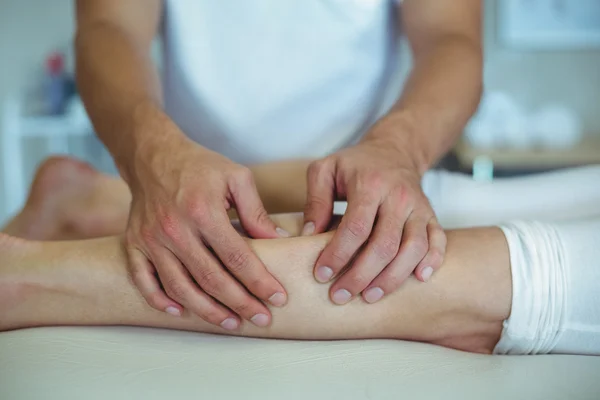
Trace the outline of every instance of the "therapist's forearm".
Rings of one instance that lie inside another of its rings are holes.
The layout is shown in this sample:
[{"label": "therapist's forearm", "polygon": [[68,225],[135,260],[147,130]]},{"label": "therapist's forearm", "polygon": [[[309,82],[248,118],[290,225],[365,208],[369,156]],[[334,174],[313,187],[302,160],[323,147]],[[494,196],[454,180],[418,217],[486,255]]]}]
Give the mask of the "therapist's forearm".
[{"label": "therapist's forearm", "polygon": [[85,105],[99,137],[111,152],[119,169],[126,180],[133,154],[144,145],[152,141],[163,140],[172,135],[178,135],[179,131],[162,110],[162,95],[158,74],[151,60],[149,49],[137,43],[118,27],[105,23],[98,23],[78,29],[76,44],[77,54],[77,82]]},{"label": "therapist's forearm", "polygon": [[482,59],[481,50],[477,43],[461,37],[450,36],[440,40],[415,58],[413,67],[401,96],[390,112],[379,121],[369,135],[373,136],[382,135],[400,149],[405,155],[413,160],[420,173],[423,173],[437,162],[455,143],[461,134],[465,125],[478,106],[482,89]]}]

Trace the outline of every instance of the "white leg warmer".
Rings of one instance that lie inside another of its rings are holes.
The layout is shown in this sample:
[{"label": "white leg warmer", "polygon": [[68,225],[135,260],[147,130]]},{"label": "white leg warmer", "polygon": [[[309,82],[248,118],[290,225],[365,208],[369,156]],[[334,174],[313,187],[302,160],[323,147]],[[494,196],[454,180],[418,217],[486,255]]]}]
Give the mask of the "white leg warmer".
[{"label": "white leg warmer", "polygon": [[442,226],[447,229],[456,228],[494,225],[511,220],[520,219],[547,221],[563,221],[600,215],[600,165],[563,170],[517,178],[502,178],[489,182],[474,181],[469,175],[434,170],[425,174],[422,183],[424,191],[428,197]]},{"label": "white leg warmer", "polygon": [[501,226],[509,244],[513,292],[510,318],[505,321],[501,338],[494,350],[495,354],[539,354],[550,353],[591,354],[600,355],[600,218],[585,221],[551,224],[536,222],[514,222]]}]

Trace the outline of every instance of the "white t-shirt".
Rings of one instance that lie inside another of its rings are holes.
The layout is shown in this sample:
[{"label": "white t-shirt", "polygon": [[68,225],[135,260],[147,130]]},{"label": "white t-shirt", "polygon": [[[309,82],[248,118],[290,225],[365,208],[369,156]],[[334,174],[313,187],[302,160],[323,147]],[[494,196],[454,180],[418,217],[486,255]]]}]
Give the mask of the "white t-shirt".
[{"label": "white t-shirt", "polygon": [[400,80],[396,79],[398,51],[397,3],[393,0],[166,0],[164,28],[164,87],[167,112],[184,132],[196,141],[241,163],[251,163],[293,158],[324,156],[358,139],[373,122],[386,111],[400,92]]}]

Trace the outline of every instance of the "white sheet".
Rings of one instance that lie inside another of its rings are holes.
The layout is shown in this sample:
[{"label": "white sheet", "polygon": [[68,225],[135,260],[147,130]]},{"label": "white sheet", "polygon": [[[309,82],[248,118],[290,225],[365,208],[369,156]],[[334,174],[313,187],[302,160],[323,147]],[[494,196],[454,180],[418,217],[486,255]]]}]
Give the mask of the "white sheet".
[{"label": "white sheet", "polygon": [[287,399],[447,399],[600,399],[600,357],[578,356],[491,356],[475,355],[423,344],[397,341],[363,341],[309,342],[247,339],[152,329],[116,327],[85,328],[59,327],[0,333],[0,399],[88,400],[105,399]]}]

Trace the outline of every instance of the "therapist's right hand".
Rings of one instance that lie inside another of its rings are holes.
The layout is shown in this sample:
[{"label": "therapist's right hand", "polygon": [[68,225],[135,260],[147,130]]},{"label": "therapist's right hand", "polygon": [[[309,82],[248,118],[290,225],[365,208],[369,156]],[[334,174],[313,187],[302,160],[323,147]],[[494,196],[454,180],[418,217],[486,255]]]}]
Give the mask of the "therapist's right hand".
[{"label": "therapist's right hand", "polygon": [[280,307],[288,300],[284,288],[268,271],[230,222],[227,212],[231,207],[236,209],[243,227],[254,238],[274,238],[288,235],[271,221],[260,199],[250,170],[214,152],[208,150],[181,135],[158,143],[147,144],[136,151],[127,178],[132,194],[131,210],[125,237],[131,275],[135,284],[149,305],[159,310],[179,317],[185,308],[212,324],[233,331],[240,326],[242,318],[262,327],[270,324],[271,315],[264,302]]}]

